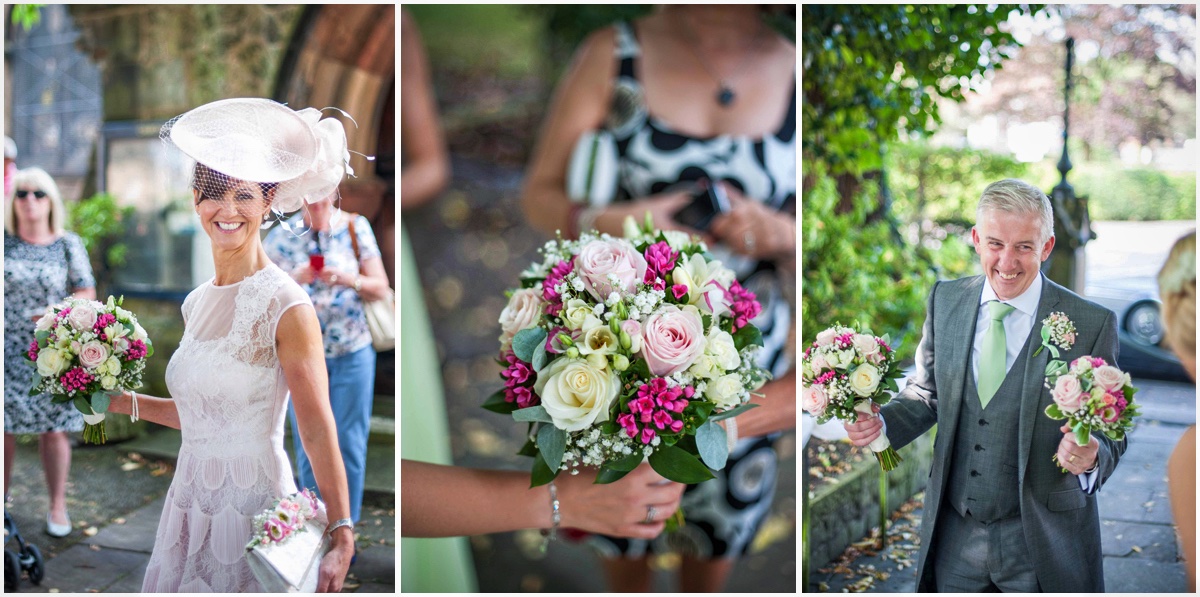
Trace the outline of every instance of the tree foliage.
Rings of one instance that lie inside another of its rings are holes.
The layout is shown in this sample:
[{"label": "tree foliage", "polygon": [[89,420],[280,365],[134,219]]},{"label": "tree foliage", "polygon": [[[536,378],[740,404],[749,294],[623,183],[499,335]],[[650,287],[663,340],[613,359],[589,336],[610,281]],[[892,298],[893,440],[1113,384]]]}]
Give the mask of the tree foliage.
[{"label": "tree foliage", "polygon": [[985,73],[998,68],[1016,45],[1011,34],[1000,29],[1011,11],[1033,12],[1031,5],[1000,7],[993,5],[837,5],[803,5],[802,47],[804,104],[802,118],[804,155],[827,161],[833,174],[869,172],[882,166],[882,145],[898,138],[901,131],[928,135],[939,121],[936,97],[962,101],[965,91],[979,86]]}]

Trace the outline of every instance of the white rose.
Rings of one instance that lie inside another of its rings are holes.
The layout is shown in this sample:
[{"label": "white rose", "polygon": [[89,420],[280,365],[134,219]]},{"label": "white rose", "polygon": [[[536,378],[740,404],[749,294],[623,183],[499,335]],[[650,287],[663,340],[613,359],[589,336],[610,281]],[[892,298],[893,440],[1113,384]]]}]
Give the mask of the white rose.
[{"label": "white rose", "polygon": [[875,367],[869,364],[862,364],[853,371],[850,376],[850,385],[852,390],[861,397],[869,397],[873,395],[878,388],[881,377],[879,370]]},{"label": "white rose", "polygon": [[499,320],[503,334],[499,337],[504,348],[508,346],[517,332],[535,326],[542,313],[543,302],[541,298],[542,293],[540,285],[533,288],[520,289],[513,293],[508,304],[501,313]]},{"label": "white rose", "polygon": [[599,370],[586,360],[559,357],[550,363],[539,375],[534,387],[535,392],[541,397],[543,407],[551,417],[556,427],[565,431],[577,431],[585,429],[593,424],[608,421],[609,407],[621,389],[620,379],[615,370]]},{"label": "white rose", "polygon": [[110,350],[104,343],[97,341],[90,341],[83,345],[78,353],[81,364],[88,369],[93,369],[105,363],[110,356]]},{"label": "white rose", "polygon": [[852,338],[852,343],[856,351],[865,357],[869,357],[879,353],[881,349],[879,344],[873,336],[865,334],[857,334]]},{"label": "white rose", "polygon": [[700,356],[688,370],[693,375],[699,378],[706,379],[713,379],[724,374],[725,370],[720,368],[715,358],[711,355],[706,354]]},{"label": "white rose", "polygon": [[38,320],[35,327],[36,331],[49,331],[55,326],[55,318],[53,314],[47,313]]},{"label": "white rose", "polygon": [[104,374],[115,376],[121,372],[121,367],[119,359],[115,356],[110,356],[106,361],[102,367]]},{"label": "white rose", "polygon": [[731,335],[724,331],[714,326],[708,336],[708,342],[705,352],[714,358],[718,366],[727,371],[737,369],[741,364],[741,359]]},{"label": "white rose", "polygon": [[51,377],[57,375],[66,368],[68,363],[65,355],[60,351],[51,347],[47,347],[40,350],[36,362],[38,374],[44,377]]},{"label": "white rose", "polygon": [[117,379],[111,375],[105,375],[100,378],[101,387],[105,390],[111,390],[115,388],[117,383]]},{"label": "white rose", "polygon": [[669,247],[676,251],[681,251],[691,245],[691,237],[686,233],[676,230],[663,230],[663,234]]},{"label": "white rose", "polygon": [[744,389],[740,375],[735,374],[728,374],[719,377],[709,383],[705,392],[707,398],[721,409],[729,409],[738,406],[741,402],[740,398]]},{"label": "white rose", "polygon": [[71,307],[71,310],[66,319],[74,328],[81,331],[86,330],[91,330],[95,324],[98,316],[96,309],[86,303],[78,303]]},{"label": "white rose", "polygon": [[846,350],[848,351],[831,351],[824,356],[830,368],[839,369],[843,369],[852,364],[854,356],[852,351]]},{"label": "white rose", "polygon": [[591,305],[590,307],[586,301],[576,298],[568,300],[561,314],[567,328],[573,330],[578,330],[582,328],[585,321],[593,315]]}]

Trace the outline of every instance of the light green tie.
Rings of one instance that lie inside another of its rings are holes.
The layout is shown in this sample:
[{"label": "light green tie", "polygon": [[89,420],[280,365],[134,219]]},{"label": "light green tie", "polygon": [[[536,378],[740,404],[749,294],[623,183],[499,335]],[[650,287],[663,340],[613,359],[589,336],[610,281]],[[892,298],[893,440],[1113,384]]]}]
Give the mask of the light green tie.
[{"label": "light green tie", "polygon": [[1014,310],[1013,306],[997,301],[992,301],[987,304],[989,313],[990,324],[984,335],[979,366],[979,374],[977,388],[982,407],[986,407],[989,402],[1001,385],[1006,374],[1006,336],[1003,323],[1004,318]]}]

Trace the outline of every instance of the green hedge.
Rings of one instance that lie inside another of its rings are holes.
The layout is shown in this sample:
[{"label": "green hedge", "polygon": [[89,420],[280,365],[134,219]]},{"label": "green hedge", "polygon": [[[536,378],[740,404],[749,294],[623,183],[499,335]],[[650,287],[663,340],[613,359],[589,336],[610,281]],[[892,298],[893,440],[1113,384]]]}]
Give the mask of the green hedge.
[{"label": "green hedge", "polygon": [[[1088,198],[1090,215],[1093,220],[1124,221],[1191,220],[1196,219],[1196,183],[1195,172],[1177,173],[1146,169],[1127,169],[1118,162],[1091,162],[1077,165],[1068,174],[1068,180],[1079,194]],[[1050,162],[1037,164],[1041,180],[1049,181],[1049,185],[1041,185],[1048,190],[1061,178]]]}]

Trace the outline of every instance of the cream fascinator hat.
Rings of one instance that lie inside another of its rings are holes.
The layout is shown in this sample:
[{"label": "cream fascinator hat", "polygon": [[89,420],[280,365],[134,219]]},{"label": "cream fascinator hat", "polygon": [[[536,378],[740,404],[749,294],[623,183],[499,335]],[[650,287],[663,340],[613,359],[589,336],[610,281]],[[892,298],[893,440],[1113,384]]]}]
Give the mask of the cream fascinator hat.
[{"label": "cream fascinator hat", "polygon": [[160,139],[175,146],[199,163],[232,179],[274,185],[275,191],[271,209],[279,214],[297,211],[305,204],[321,200],[334,193],[345,175],[352,175],[344,127],[337,118],[321,119],[322,112],[311,107],[296,111],[275,101],[259,98],[232,98],[205,104],[170,120],[160,130]]}]

